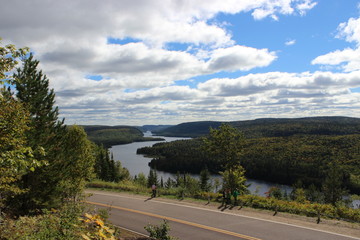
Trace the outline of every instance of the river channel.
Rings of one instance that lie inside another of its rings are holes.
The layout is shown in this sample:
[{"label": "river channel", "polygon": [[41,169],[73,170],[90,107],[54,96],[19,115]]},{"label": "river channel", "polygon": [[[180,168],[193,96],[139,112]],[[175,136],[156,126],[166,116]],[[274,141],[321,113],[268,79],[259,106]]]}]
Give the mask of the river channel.
[{"label": "river channel", "polygon": [[[132,177],[141,173],[145,174],[146,177],[151,169],[148,165],[152,158],[148,158],[141,155],[136,154],[137,149],[142,147],[151,146],[156,143],[163,142],[165,141],[148,141],[146,142],[136,142],[128,144],[120,145],[116,145],[110,148],[110,152],[112,152],[115,160],[119,160],[122,164],[122,166],[128,169]],[[250,184],[249,190],[252,194],[263,195],[267,192],[269,188],[273,186],[277,186],[289,193],[291,192],[291,187],[285,185],[281,185],[258,180],[248,179],[247,183]],[[156,171],[160,180],[161,176],[165,182],[169,177],[175,179],[175,174],[169,173],[168,172]],[[165,137],[159,136],[165,139],[166,142],[188,139],[189,138]],[[146,132],[143,136],[151,136],[151,132]],[[212,179],[219,178],[219,175],[212,175]],[[191,175],[194,177],[198,178],[198,175]]]}]

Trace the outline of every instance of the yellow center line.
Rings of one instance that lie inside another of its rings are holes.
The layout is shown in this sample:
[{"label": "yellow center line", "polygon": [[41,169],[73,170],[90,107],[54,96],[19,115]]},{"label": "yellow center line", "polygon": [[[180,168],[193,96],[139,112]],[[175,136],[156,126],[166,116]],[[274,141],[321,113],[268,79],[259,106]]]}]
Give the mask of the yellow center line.
[{"label": "yellow center line", "polygon": [[146,212],[116,206],[112,206],[105,204],[95,202],[85,201],[87,203],[94,205],[102,206],[116,209],[134,213],[145,215],[153,217],[167,220],[183,224],[200,228],[220,233],[237,237],[248,240],[261,240],[261,239],[241,234],[221,229],[208,226],[191,222],[174,218]]}]

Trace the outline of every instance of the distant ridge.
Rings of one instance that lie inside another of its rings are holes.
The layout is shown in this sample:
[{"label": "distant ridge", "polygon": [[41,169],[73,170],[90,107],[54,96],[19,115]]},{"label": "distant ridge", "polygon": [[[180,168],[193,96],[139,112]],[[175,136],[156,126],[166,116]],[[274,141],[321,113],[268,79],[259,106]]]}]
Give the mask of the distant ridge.
[{"label": "distant ridge", "polygon": [[337,135],[360,134],[360,118],[356,118],[338,116],[334,117],[316,117],[294,118],[264,118],[252,120],[226,122],[214,121],[204,121],[184,123],[154,132],[157,135],[179,137],[197,137],[207,135],[210,127],[217,128],[223,123],[229,124],[243,132],[248,138],[269,137],[276,137],[297,135],[301,134],[312,135]]},{"label": "distant ridge", "polygon": [[140,127],[137,127],[144,132],[150,131],[151,132],[158,131],[174,126],[172,125],[144,125]]},{"label": "distant ridge", "polygon": [[197,122],[193,122],[183,123],[163,129],[163,130],[154,131],[153,134],[163,136],[185,137],[196,137],[208,134],[209,130],[210,127],[214,128],[218,128],[222,123],[223,122],[211,121],[201,121]]}]

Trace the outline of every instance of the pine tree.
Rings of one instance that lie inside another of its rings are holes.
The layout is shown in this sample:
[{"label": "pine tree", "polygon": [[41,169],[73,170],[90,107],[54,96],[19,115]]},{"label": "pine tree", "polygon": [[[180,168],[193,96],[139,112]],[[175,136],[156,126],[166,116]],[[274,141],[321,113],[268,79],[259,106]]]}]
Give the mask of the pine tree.
[{"label": "pine tree", "polygon": [[44,149],[46,155],[36,154],[35,158],[40,161],[47,161],[46,165],[29,174],[25,175],[22,180],[23,187],[29,189],[28,193],[22,196],[20,209],[24,212],[40,208],[49,207],[49,203],[54,199],[58,198],[56,189],[61,181],[61,173],[64,162],[64,159],[61,159],[62,151],[67,151],[62,147],[63,139],[66,134],[66,129],[64,124],[64,120],[58,121],[58,107],[55,106],[55,94],[53,89],[49,89],[49,80],[38,68],[39,61],[34,59],[32,53],[28,58],[24,59],[22,68],[18,68],[16,73],[14,74],[12,82],[15,86],[17,91],[16,94],[17,99],[22,103],[29,112],[31,120],[29,124],[30,128],[26,133],[27,140],[30,146],[33,150]]},{"label": "pine tree", "polygon": [[150,170],[147,183],[148,185],[148,187],[151,187],[154,183],[157,187],[159,184],[158,176],[156,170],[154,170],[150,169]]},{"label": "pine tree", "polygon": [[30,56],[24,60],[23,68],[18,68],[16,74],[14,74],[14,83],[17,91],[16,95],[17,99],[25,105],[31,116],[32,121],[30,122],[31,131],[28,132],[28,136],[30,143],[33,147],[43,146],[47,150],[50,148],[54,147],[54,143],[59,141],[59,137],[63,137],[65,128],[64,124],[64,120],[60,121],[58,119],[59,112],[57,106],[55,106],[55,95],[54,90],[49,88],[49,78],[36,68],[38,68],[39,61],[34,59],[32,53]]},{"label": "pine tree", "polygon": [[200,189],[205,192],[209,192],[211,187],[210,182],[209,184],[210,177],[210,173],[207,168],[206,166],[200,173]]},{"label": "pine tree", "polygon": [[322,190],[325,198],[325,202],[335,205],[337,202],[342,200],[343,196],[347,194],[347,192],[343,185],[344,181],[344,173],[339,164],[335,161],[334,161],[330,163],[327,171],[327,175],[322,185]]}]

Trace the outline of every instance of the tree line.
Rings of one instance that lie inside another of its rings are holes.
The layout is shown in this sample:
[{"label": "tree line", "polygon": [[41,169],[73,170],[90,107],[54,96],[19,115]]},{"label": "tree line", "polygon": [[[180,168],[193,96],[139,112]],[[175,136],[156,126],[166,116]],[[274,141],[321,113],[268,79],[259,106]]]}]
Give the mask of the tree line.
[{"label": "tree line", "polygon": [[226,122],[206,121],[182,123],[175,126],[157,130],[154,131],[155,134],[163,136],[182,137],[199,137],[209,135],[209,128],[217,128],[222,124],[227,124],[243,132],[246,138],[278,137],[285,137],[297,135],[326,135],[330,136],[356,134],[360,134],[360,118],[342,117],[308,117],[306,118],[267,118],[251,120]]}]

